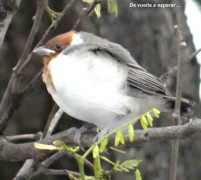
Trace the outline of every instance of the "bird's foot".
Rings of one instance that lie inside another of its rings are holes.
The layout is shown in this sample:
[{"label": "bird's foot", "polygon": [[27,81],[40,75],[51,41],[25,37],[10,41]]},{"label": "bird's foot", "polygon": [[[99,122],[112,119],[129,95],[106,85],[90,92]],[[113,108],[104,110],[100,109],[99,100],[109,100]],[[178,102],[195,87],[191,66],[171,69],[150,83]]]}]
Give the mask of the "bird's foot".
[{"label": "bird's foot", "polygon": [[94,137],[93,142],[94,143],[101,139],[107,134],[108,134],[109,131],[108,128],[105,128],[101,131]]},{"label": "bird's foot", "polygon": [[75,143],[79,145],[82,150],[85,150],[84,147],[81,142],[81,138],[83,134],[87,132],[92,131],[92,130],[95,126],[92,124],[88,124],[90,123],[83,125],[81,128],[77,129],[75,134],[74,141]]}]

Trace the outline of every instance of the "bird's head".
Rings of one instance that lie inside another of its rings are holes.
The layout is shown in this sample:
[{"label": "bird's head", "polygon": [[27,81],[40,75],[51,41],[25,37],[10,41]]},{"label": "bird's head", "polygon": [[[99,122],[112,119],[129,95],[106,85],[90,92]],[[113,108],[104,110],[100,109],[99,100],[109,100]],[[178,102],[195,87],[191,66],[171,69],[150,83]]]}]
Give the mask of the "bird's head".
[{"label": "bird's head", "polygon": [[44,46],[40,46],[40,47],[34,49],[33,52],[41,56],[43,56],[44,60],[46,60],[48,61],[54,58],[65,48],[69,45],[70,45],[73,39],[73,38],[75,31],[69,31],[69,32],[62,34],[56,36],[48,41]]}]

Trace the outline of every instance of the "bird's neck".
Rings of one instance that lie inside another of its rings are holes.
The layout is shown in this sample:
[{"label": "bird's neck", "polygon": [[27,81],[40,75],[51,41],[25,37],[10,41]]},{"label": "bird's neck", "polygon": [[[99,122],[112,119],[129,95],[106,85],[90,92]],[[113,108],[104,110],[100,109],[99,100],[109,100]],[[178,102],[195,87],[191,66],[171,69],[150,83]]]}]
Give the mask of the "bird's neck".
[{"label": "bird's neck", "polygon": [[43,82],[48,86],[52,86],[54,89],[54,86],[52,80],[51,74],[49,68],[49,62],[50,62],[52,58],[50,57],[44,57],[43,60],[43,65],[44,63],[42,78]]}]

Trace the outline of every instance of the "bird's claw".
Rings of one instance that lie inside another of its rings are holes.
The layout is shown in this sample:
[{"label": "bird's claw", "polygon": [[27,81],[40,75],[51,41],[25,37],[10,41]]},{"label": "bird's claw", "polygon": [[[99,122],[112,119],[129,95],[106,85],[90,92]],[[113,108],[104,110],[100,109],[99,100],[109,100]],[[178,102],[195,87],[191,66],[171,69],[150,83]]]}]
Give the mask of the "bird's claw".
[{"label": "bird's claw", "polygon": [[106,128],[104,129],[100,132],[94,137],[93,142],[94,143],[98,141],[103,138],[107,133],[108,135],[108,129]]},{"label": "bird's claw", "polygon": [[85,150],[84,147],[81,142],[81,136],[85,133],[89,131],[91,131],[94,126],[93,124],[86,124],[84,125],[80,128],[76,130],[74,140],[75,143],[78,144],[83,151]]}]

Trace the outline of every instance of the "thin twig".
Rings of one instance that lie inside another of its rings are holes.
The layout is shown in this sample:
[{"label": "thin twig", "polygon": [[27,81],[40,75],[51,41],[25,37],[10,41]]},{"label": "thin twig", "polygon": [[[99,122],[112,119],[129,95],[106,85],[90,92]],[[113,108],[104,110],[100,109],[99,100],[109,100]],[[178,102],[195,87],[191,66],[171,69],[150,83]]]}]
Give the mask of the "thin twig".
[{"label": "thin twig", "polygon": [[[17,9],[20,5],[21,4],[21,0],[17,0],[19,1],[12,1],[10,6],[9,4],[9,10],[7,7],[6,14],[7,14],[4,20],[0,22],[0,49],[1,49],[6,33],[11,22],[11,21],[16,13],[17,11]],[[5,7],[0,7],[3,8]]]},{"label": "thin twig", "polygon": [[34,140],[38,139],[37,136],[38,138],[37,134],[21,134],[23,135],[19,135],[7,136],[6,137],[9,141],[14,142],[22,140]]},{"label": "thin twig", "polygon": [[47,169],[45,172],[46,175],[67,175],[71,174],[77,177],[80,177],[80,173],[74,171],[70,171],[65,169],[61,170],[63,169]]},{"label": "thin twig", "polygon": [[[66,6],[61,13],[57,18],[49,27],[44,34],[41,39],[37,44],[35,47],[35,48],[38,47],[44,43],[49,34],[53,32],[61,21],[66,14],[70,11],[72,6],[76,0],[71,0]],[[31,61],[33,55],[33,51],[32,53],[30,53],[28,57],[22,65],[21,67],[21,71],[23,71]]]},{"label": "thin twig", "polygon": [[65,155],[67,153],[63,150],[59,151],[54,154],[42,162],[41,161],[41,165],[47,168],[51,165],[56,161]]},{"label": "thin twig", "polygon": [[7,15],[6,19],[2,22],[0,22],[4,25],[3,26],[0,30],[0,47],[1,49],[5,36],[7,31],[12,19],[13,19],[14,16],[16,12],[16,10],[13,11]]},{"label": "thin twig", "polygon": [[88,8],[83,10],[81,14],[79,16],[75,24],[72,29],[75,30],[80,26],[83,21],[84,18],[88,16],[89,16],[96,6],[96,5],[101,3],[103,1],[101,0],[93,0],[95,1],[91,4],[90,4]]},{"label": "thin twig", "polygon": [[47,136],[46,135],[48,131],[48,129],[53,118],[55,114],[58,110],[59,108],[57,104],[55,103],[52,108],[51,113],[50,111],[49,116],[47,122],[43,131],[43,138]]},{"label": "thin twig", "polygon": [[29,159],[25,161],[25,162],[17,174],[13,179],[13,180],[17,180],[28,179],[26,180],[30,179],[30,175],[32,172],[34,168],[34,166],[38,165],[37,164],[37,160],[36,162],[34,159]]},{"label": "thin twig", "polygon": [[46,135],[46,137],[50,136],[54,130],[58,122],[63,114],[63,110],[59,109],[55,114],[53,118],[52,119],[47,132]]},{"label": "thin twig", "polygon": [[[64,150],[61,150],[57,152],[56,153],[49,157],[45,160],[39,164],[38,164],[39,166],[35,172],[31,174],[31,177],[33,177],[43,173],[44,174],[46,174],[46,169],[47,171],[49,166],[50,166],[56,161],[66,155],[70,157],[72,157],[72,153],[69,152]],[[94,167],[92,163],[91,165],[91,162],[86,159],[85,158],[84,162],[89,168],[93,170],[93,166]],[[79,154],[78,156],[81,158],[81,157]]]},{"label": "thin twig", "polygon": [[31,50],[32,45],[36,35],[39,29],[42,19],[42,17],[48,2],[47,0],[43,1],[41,0],[37,0],[37,6],[36,13],[33,19],[34,21],[34,23],[31,30],[27,41],[23,52],[21,57],[17,64],[13,69],[18,74],[20,70],[20,68],[23,63],[27,58]]},{"label": "thin twig", "polygon": [[35,20],[31,30],[31,32],[30,34],[21,58],[17,64],[16,68],[13,68],[17,70],[18,70],[17,72],[14,70],[8,84],[7,88],[1,101],[0,108],[0,117],[1,117],[3,113],[6,109],[11,100],[12,94],[15,94],[16,88],[18,84],[19,73],[19,67],[20,69],[21,65],[25,60],[26,59],[31,47],[33,43],[33,41],[39,28],[39,26],[41,22],[43,12],[45,8],[41,0],[37,0],[37,10],[35,16]]},{"label": "thin twig", "polygon": [[36,74],[36,75],[33,79],[22,91],[18,92],[11,97],[11,101],[7,108],[3,114],[0,119],[0,132],[3,132],[5,128],[6,128],[9,121],[16,110],[20,107],[21,103],[24,98],[28,93],[33,92],[33,90],[35,86],[35,84],[40,80],[41,74],[41,70],[40,72]]},{"label": "thin twig", "polygon": [[[169,77],[170,77],[175,73],[178,71],[178,64],[174,66],[169,70],[169,71],[160,76],[160,78],[162,81],[166,81],[168,78]],[[197,50],[192,53],[188,58],[181,62],[183,64],[181,65],[188,63],[196,57],[196,55],[200,53],[201,52],[201,48]]]},{"label": "thin twig", "polygon": [[[174,28],[179,41],[178,46],[179,44],[178,57],[178,67],[177,76],[176,93],[176,97],[175,106],[173,114],[173,120],[175,125],[180,125],[182,124],[180,116],[181,102],[182,81],[181,78],[181,62],[184,61],[184,49],[186,48],[186,44],[183,39],[183,37],[181,31],[177,25]],[[177,168],[178,155],[179,147],[179,140],[177,139],[172,142],[171,160],[170,163],[170,174],[169,179],[172,180],[176,180]]]},{"label": "thin twig", "polygon": [[[60,150],[62,151],[59,151],[54,154],[42,162],[41,161],[41,165],[47,168],[60,158],[66,155],[69,157],[72,157],[72,153],[69,152],[64,150]],[[93,170],[93,166],[94,167],[92,163],[86,159],[85,158],[84,162],[87,166]],[[78,154],[77,153],[78,157],[80,157],[81,159],[82,156]]]}]

